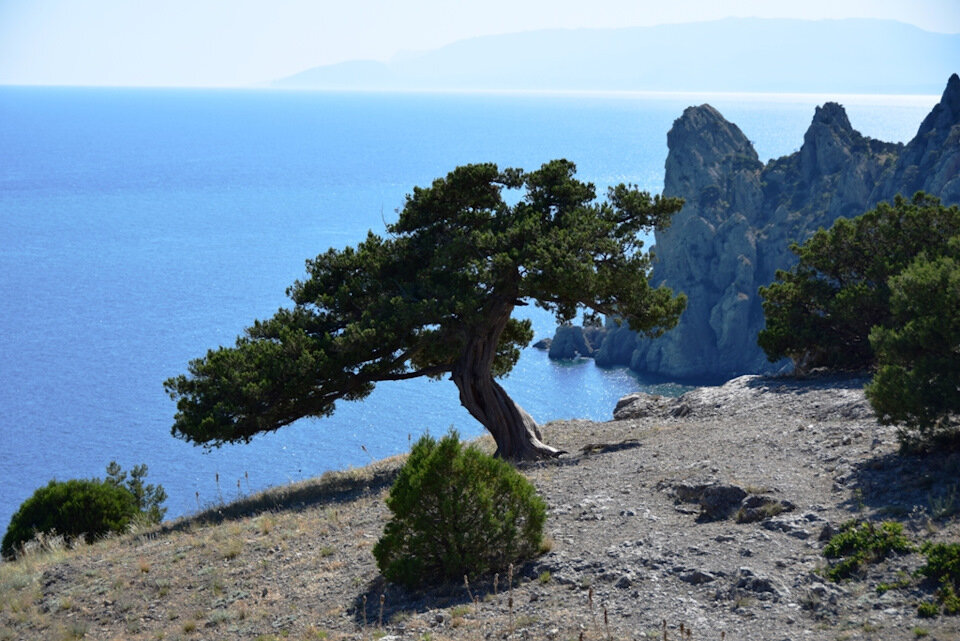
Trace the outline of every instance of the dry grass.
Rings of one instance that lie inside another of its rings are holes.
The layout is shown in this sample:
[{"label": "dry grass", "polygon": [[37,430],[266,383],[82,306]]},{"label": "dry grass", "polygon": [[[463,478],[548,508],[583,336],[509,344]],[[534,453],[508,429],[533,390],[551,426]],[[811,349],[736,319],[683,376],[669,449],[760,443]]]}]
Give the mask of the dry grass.
[{"label": "dry grass", "polygon": [[[540,617],[516,616],[513,606],[520,580],[497,576],[498,583],[454,586],[431,597],[401,595],[383,584],[370,552],[388,516],[382,502],[405,457],[395,457],[360,468],[327,473],[319,478],[276,488],[155,527],[69,549],[58,539],[39,540],[19,560],[0,564],[0,641],[19,639],[102,639],[157,640],[232,639],[373,640],[400,631],[404,637],[426,641],[476,640],[516,633],[537,624]],[[559,639],[575,639],[585,630],[584,640],[607,638],[601,629],[592,630],[585,603],[582,611],[553,611],[548,615]],[[492,452],[492,439],[481,439],[480,446]],[[365,615],[356,596],[367,600]]]},{"label": "dry grass", "polygon": [[286,638],[333,639],[339,636],[298,618],[291,618],[287,601],[289,574],[299,575],[300,583],[320,583],[331,574],[341,574],[347,562],[337,557],[348,540],[368,554],[372,532],[356,531],[365,527],[363,515],[388,487],[403,461],[400,456],[361,468],[323,474],[320,478],[264,491],[160,526],[68,549],[60,538],[42,538],[32,543],[17,561],[0,563],[0,641],[19,639],[173,639],[206,638],[205,631],[214,630],[217,638],[268,638],[272,633]]},{"label": "dry grass", "polygon": [[[621,589],[599,574],[616,567],[608,552],[621,550],[621,541],[642,542],[644,559],[676,550],[682,559],[692,545],[711,555],[727,553],[716,532],[747,536],[753,530],[739,524],[695,526],[659,488],[662,480],[682,478],[701,465],[700,447],[711,432],[628,422],[607,424],[573,421],[562,427],[544,425],[545,441],[574,453],[553,463],[523,465],[519,467],[559,509],[579,496],[600,491],[617,500],[604,521],[580,518],[579,507],[556,510],[545,548],[554,547],[551,574],[532,564],[523,576],[500,575],[419,592],[385,584],[370,553],[389,516],[383,500],[404,458],[399,457],[262,492],[172,522],[69,550],[57,538],[39,542],[15,563],[0,563],[0,640],[128,639],[197,641],[213,639],[370,641],[391,635],[414,641],[478,641],[516,639],[562,641],[622,639],[722,639],[726,628],[728,638],[774,638],[758,633],[776,623],[765,603],[738,594],[735,600],[717,601],[713,587],[696,590],[673,576],[671,564],[643,569],[633,588]],[[616,512],[643,503],[659,521],[653,526]],[[929,624],[933,638],[953,638],[957,627],[945,617]],[[752,562],[772,564],[768,555],[782,556],[781,546],[757,544]],[[813,624],[807,613],[783,624],[782,606],[779,630],[798,631]],[[740,420],[720,424],[715,440],[742,433]],[[724,472],[731,477],[744,467],[734,455]],[[847,618],[839,617],[836,624],[822,623],[833,639]],[[743,481],[761,489],[770,479],[748,475]],[[583,570],[573,570],[563,556],[585,561]],[[749,448],[738,442],[724,449],[738,455]],[[680,623],[693,620],[700,626],[694,633]],[[580,452],[583,443],[600,443],[588,452]],[[617,564],[635,563],[630,551]],[[947,532],[957,531],[953,523],[938,523]],[[492,440],[486,437],[480,446],[492,452]],[[754,635],[731,633],[747,625]],[[872,632],[868,638],[902,638]],[[658,537],[647,534],[654,528],[665,528]],[[850,604],[862,597],[851,590]],[[786,545],[799,541],[784,535]],[[808,470],[799,459],[796,470]]]}]

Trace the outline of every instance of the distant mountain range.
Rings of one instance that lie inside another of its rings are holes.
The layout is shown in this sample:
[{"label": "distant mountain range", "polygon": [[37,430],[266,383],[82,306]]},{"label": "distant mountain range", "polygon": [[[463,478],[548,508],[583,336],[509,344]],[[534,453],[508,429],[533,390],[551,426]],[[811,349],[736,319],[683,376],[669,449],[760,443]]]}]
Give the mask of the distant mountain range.
[{"label": "distant mountain range", "polygon": [[399,56],[389,62],[355,61],[313,68],[271,83],[273,87],[336,90],[511,91],[648,91],[939,94],[944,79],[960,68],[960,34],[934,33],[896,21],[863,19],[809,21],[786,19],[733,18],[716,21],[614,29],[548,30],[474,38],[429,51]]}]

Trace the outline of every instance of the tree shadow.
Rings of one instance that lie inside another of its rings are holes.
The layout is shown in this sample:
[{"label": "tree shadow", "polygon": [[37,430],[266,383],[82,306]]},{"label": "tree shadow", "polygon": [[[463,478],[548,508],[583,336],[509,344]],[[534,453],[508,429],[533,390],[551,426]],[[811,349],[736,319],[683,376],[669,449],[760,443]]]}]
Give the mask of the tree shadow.
[{"label": "tree shadow", "polygon": [[763,376],[753,378],[746,383],[748,387],[777,393],[801,395],[814,391],[828,389],[861,390],[871,380],[870,376],[862,372],[837,373],[833,372],[815,372],[807,375]]},{"label": "tree shadow", "polygon": [[209,507],[195,514],[179,518],[171,522],[166,522],[140,535],[145,539],[172,532],[184,531],[198,525],[220,524],[226,521],[238,520],[266,512],[302,511],[310,507],[348,503],[370,494],[376,494],[392,485],[398,474],[403,462],[402,457],[393,457],[372,464],[363,468],[327,472],[317,478],[281,486],[272,487],[260,492],[229,502]]},{"label": "tree shadow", "polygon": [[901,520],[916,519],[924,522],[928,519],[947,520],[960,515],[960,453],[954,452],[932,453],[923,454],[889,453],[864,460],[855,465],[847,480],[847,488],[851,490],[850,497],[840,504],[853,513],[869,508],[879,515]]},{"label": "tree shadow", "polygon": [[[356,596],[349,612],[359,628],[382,628],[395,625],[404,618],[425,612],[449,609],[463,609],[464,613],[479,610],[489,613],[491,608],[501,608],[506,615],[509,595],[508,579],[505,573],[481,577],[469,578],[469,582],[448,582],[412,589],[388,582],[380,575],[368,584],[364,590]],[[536,577],[537,560],[533,559],[516,568],[513,575],[513,588]],[[437,625],[448,625],[450,616],[442,613],[437,614],[444,619],[436,621]]]}]

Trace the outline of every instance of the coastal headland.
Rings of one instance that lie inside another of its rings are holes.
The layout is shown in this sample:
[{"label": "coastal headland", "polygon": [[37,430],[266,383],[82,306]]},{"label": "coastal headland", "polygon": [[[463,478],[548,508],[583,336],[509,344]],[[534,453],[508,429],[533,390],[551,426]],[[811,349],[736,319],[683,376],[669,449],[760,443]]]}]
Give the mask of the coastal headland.
[{"label": "coastal headland", "polygon": [[469,577],[469,582],[414,593],[383,582],[370,552],[390,514],[383,502],[401,457],[271,490],[145,531],[66,551],[37,552],[16,563],[0,564],[0,634],[4,638],[187,639],[454,639],[634,639],[672,637],[707,639],[956,639],[960,633],[960,617],[918,618],[917,604],[932,597],[932,589],[912,575],[924,560],[920,553],[894,554],[868,567],[862,577],[838,583],[828,580],[823,549],[828,537],[850,519],[899,522],[912,542],[960,539],[959,454],[899,455],[895,428],[878,425],[861,391],[865,379],[825,377],[803,379],[745,376],[718,387],[694,389],[676,400],[639,394],[623,398],[611,422],[559,421],[543,427],[546,441],[569,452],[559,459],[520,468],[548,503],[550,551],[506,577]]}]

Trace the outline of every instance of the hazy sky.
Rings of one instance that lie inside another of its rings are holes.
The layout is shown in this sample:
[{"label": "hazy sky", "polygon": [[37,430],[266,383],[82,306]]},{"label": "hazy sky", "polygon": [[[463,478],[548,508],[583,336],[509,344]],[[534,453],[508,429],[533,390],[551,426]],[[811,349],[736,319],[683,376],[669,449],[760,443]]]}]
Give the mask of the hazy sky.
[{"label": "hazy sky", "polygon": [[960,0],[676,0],[98,0],[0,0],[0,84],[42,84],[216,86],[248,85],[281,77],[315,66],[356,59],[386,60],[400,52],[430,49],[473,36],[551,28],[638,26],[717,19],[732,16],[819,18],[873,17],[895,19],[935,31],[960,33]]}]

